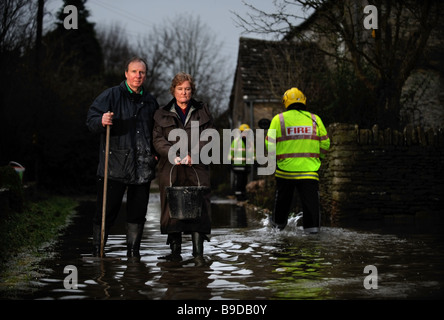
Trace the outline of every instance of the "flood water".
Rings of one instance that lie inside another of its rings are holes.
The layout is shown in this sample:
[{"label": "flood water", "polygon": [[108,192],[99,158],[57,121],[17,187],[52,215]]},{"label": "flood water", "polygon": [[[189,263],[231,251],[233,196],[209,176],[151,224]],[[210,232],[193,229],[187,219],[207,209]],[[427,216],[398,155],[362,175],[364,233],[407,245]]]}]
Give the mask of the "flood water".
[{"label": "flood water", "polygon": [[[152,194],[150,200],[141,248],[142,259],[139,263],[127,262],[123,213],[119,216],[120,222],[112,229],[105,249],[107,257],[120,259],[90,259],[91,243],[91,217],[94,204],[89,204],[75,217],[72,225],[53,249],[56,253],[55,257],[42,262],[41,269],[46,275],[32,283],[37,289],[31,294],[25,294],[22,299],[55,300],[61,299],[162,300],[232,300],[354,299],[444,299],[444,241],[442,223],[422,224],[413,218],[400,221],[389,221],[370,230],[346,228],[323,227],[318,235],[305,235],[297,223],[297,218],[292,218],[285,231],[279,232],[268,227],[265,219],[258,219],[231,201],[222,199],[213,201],[213,227],[211,241],[204,244],[205,265],[196,265],[191,254],[192,250],[190,236],[183,235],[182,262],[166,262],[157,258],[169,253],[165,235],[161,235],[159,229],[160,200],[158,194]],[[77,278],[77,287],[67,280],[68,275],[75,276],[74,272],[64,270],[68,266],[75,266]],[[364,271],[368,265],[371,271]]]}]

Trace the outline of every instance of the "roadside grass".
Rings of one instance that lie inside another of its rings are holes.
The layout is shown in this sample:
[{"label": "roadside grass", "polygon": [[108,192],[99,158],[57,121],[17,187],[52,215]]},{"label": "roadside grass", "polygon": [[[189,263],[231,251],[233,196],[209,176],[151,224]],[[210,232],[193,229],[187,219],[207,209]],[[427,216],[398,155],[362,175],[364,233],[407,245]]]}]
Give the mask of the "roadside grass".
[{"label": "roadside grass", "polygon": [[56,241],[58,237],[66,226],[68,226],[78,204],[76,200],[68,197],[45,195],[39,194],[38,198],[34,201],[25,203],[22,211],[18,212],[13,210],[8,210],[2,213],[0,219],[0,297],[13,298],[22,290],[28,289],[30,283],[41,275],[41,270],[38,270],[38,264],[40,260],[51,255],[51,244]]}]

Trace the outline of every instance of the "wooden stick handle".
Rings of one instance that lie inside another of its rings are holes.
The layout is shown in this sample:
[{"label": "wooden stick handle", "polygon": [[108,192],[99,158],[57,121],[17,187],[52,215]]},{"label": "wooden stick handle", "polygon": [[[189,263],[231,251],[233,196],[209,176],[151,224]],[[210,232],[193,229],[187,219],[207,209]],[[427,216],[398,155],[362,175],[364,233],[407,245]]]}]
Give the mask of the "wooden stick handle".
[{"label": "wooden stick handle", "polygon": [[106,210],[107,196],[108,174],[109,151],[110,130],[110,126],[108,125],[107,125],[106,130],[106,138],[105,155],[104,174],[103,191],[102,214],[101,236],[101,240],[100,255],[102,259],[104,257],[104,253],[105,231]]}]

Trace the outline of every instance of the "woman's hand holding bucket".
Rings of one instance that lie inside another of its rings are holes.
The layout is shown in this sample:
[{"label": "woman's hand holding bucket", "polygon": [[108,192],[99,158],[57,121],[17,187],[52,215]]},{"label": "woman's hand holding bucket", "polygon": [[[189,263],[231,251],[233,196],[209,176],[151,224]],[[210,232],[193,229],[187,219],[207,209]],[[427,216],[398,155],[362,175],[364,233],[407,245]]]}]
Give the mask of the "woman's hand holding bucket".
[{"label": "woman's hand holding bucket", "polygon": [[174,161],[176,166],[177,165],[183,164],[185,165],[192,166],[192,160],[190,155],[188,155],[182,159],[180,157],[176,157]]}]

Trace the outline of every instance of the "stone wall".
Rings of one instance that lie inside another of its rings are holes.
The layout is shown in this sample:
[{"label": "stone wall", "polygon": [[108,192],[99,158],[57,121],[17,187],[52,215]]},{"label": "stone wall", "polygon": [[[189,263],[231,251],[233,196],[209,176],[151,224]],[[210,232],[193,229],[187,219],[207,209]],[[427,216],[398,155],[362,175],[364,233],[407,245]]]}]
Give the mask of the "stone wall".
[{"label": "stone wall", "polygon": [[320,187],[322,211],[324,218],[333,224],[352,219],[377,219],[388,215],[403,214],[414,215],[434,213],[444,213],[444,139],[442,130],[429,129],[425,131],[418,127],[407,127],[401,132],[394,130],[379,130],[376,125],[371,129],[362,129],[355,125],[343,124],[332,124],[327,128],[331,143],[331,148],[322,165]]}]

